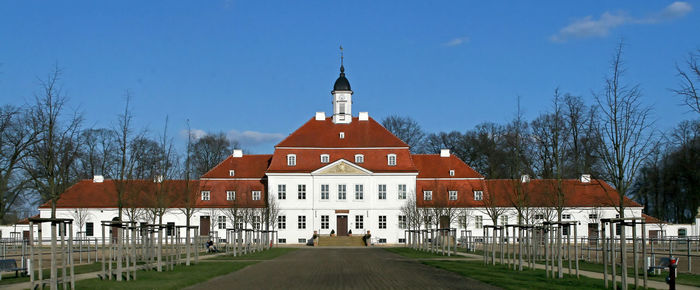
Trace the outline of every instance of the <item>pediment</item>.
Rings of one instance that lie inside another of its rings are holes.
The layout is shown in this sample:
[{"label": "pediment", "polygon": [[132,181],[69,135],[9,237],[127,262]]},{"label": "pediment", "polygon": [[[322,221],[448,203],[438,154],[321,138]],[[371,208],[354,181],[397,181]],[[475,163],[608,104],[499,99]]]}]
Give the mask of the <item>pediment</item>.
[{"label": "pediment", "polygon": [[359,166],[342,159],[321,168],[311,173],[317,175],[367,175],[371,174],[371,172]]}]

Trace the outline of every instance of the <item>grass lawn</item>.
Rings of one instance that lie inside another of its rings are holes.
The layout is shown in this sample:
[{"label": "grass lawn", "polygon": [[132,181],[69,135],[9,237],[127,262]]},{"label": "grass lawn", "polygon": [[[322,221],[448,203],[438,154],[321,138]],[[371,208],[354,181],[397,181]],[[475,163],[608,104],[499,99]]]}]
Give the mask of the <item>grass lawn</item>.
[{"label": "grass lawn", "polygon": [[[693,286],[700,287],[700,275],[693,274],[687,273],[679,273],[676,282],[680,284]],[[603,271],[603,264],[584,262],[586,261],[579,261],[579,268],[583,270],[602,273]],[[662,271],[660,275],[653,276],[649,275],[647,279],[656,281],[665,282],[665,280],[668,275],[668,271]],[[634,268],[628,268],[628,276],[633,276],[634,272]],[[619,276],[621,269],[620,265],[616,265],[616,274]],[[640,269],[639,275],[639,279],[643,279],[643,274]],[[611,266],[608,266],[608,273],[610,274],[611,270]],[[565,263],[567,266],[569,265]]]},{"label": "grass lawn", "polygon": [[179,289],[202,282],[206,281],[214,277],[227,274],[243,268],[257,262],[243,262],[221,263],[213,263],[201,262],[197,265],[185,266],[175,266],[174,271],[155,272],[157,271],[141,271],[137,272],[137,280],[133,281],[125,281],[119,282],[113,281],[104,281],[97,279],[92,279],[76,281],[76,289]]},{"label": "grass lawn", "polygon": [[[2,280],[0,281],[0,285],[4,285],[24,282],[28,282],[30,280],[28,276],[15,278],[15,273],[3,273]],[[87,273],[92,272],[101,271],[101,263],[94,263],[90,264],[80,265],[74,267],[75,274]],[[50,276],[50,269],[44,269],[43,271],[44,279]],[[67,268],[67,273],[69,273],[71,269]],[[60,269],[58,272],[60,277]]]},{"label": "grass lawn", "polygon": [[[385,248],[385,250],[401,255],[407,257],[416,259],[427,258],[440,258],[444,257],[447,258],[447,256],[444,256],[440,254],[438,254],[406,248],[396,247],[398,248]],[[460,257],[462,256],[457,256]]]},{"label": "grass lawn", "polygon": [[206,260],[266,260],[273,259],[277,257],[288,253],[297,250],[297,248],[271,248],[271,249],[246,255],[240,255],[235,257],[231,254],[227,255],[223,255],[208,259]]},{"label": "grass lawn", "polygon": [[[506,266],[497,265],[495,266],[485,266],[482,261],[428,260],[423,260],[421,263],[454,272],[464,276],[506,289],[568,289],[572,288],[581,289],[599,289],[603,288],[603,281],[596,279],[581,276],[580,279],[566,275],[564,279],[547,279],[544,270],[526,270],[521,272],[508,269]],[[411,258],[427,258],[444,257],[444,256],[421,252],[406,248],[388,248],[389,251]]]}]

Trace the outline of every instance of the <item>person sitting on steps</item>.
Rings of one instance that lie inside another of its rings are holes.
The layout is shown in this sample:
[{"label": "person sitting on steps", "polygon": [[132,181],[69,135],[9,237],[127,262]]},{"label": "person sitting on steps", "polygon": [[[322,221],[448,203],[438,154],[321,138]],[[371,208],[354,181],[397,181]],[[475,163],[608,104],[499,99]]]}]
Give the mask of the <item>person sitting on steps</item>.
[{"label": "person sitting on steps", "polygon": [[207,248],[209,253],[213,253],[218,252],[218,250],[211,239],[207,243]]}]

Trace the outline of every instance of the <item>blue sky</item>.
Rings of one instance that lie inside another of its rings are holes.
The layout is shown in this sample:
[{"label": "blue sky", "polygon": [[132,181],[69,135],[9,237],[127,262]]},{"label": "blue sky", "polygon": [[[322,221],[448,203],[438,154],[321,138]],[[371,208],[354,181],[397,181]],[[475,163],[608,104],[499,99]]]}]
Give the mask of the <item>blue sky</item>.
[{"label": "blue sky", "polygon": [[339,44],[344,46],[346,72],[354,91],[354,112],[367,111],[377,120],[392,114],[413,116],[428,132],[448,130],[465,131],[486,120],[502,123],[513,118],[518,95],[526,117],[530,119],[549,108],[553,90],[558,87],[564,92],[581,95],[591,104],[592,92],[601,91],[613,49],[622,37],[626,45],[627,82],[641,85],[644,103],[652,107],[657,129],[665,131],[684,119],[696,118],[669,90],[677,85],[675,63],[682,63],[688,53],[700,47],[700,2],[644,1],[421,1],[313,1],[305,2],[231,1],[69,1],[0,1],[0,104],[20,104],[30,100],[37,90],[37,78],[46,75],[56,63],[64,69],[62,84],[72,108],[85,112],[86,126],[110,127],[123,107],[125,91],[131,90],[136,126],[160,132],[168,115],[172,135],[178,135],[188,118],[193,128],[206,131],[224,131],[242,140],[246,148],[255,153],[272,153],[274,144],[313,116],[314,111],[330,111],[330,91],[339,71]]}]

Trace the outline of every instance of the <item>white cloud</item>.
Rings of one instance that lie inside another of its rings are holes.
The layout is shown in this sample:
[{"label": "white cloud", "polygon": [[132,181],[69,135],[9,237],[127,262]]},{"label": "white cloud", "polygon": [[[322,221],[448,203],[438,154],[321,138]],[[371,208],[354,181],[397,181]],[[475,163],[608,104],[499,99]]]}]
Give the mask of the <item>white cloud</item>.
[{"label": "white cloud", "polygon": [[623,12],[616,13],[604,12],[600,17],[596,19],[592,16],[587,16],[583,18],[573,20],[570,24],[560,29],[558,33],[550,37],[550,40],[556,42],[563,42],[573,38],[605,37],[609,34],[611,30],[623,25],[642,24],[652,24],[677,19],[683,17],[692,11],[692,6],[685,2],[674,2],[662,10],[648,17],[638,18],[628,16]]},{"label": "white cloud", "polygon": [[253,146],[269,143],[281,141],[284,137],[284,135],[279,133],[269,133],[253,131],[249,131],[249,130],[241,132],[237,130],[230,130],[227,134],[229,139],[237,141],[244,147]]},{"label": "white cloud", "polygon": [[469,41],[469,38],[465,36],[463,37],[458,37],[451,40],[447,42],[443,43],[443,45],[448,46],[456,46],[460,45]]},{"label": "white cloud", "polygon": [[[205,130],[197,129],[191,129],[190,133],[195,141],[207,135],[207,132],[203,131]],[[181,137],[187,139],[188,131],[184,129],[180,131],[180,135],[183,136]]]}]

